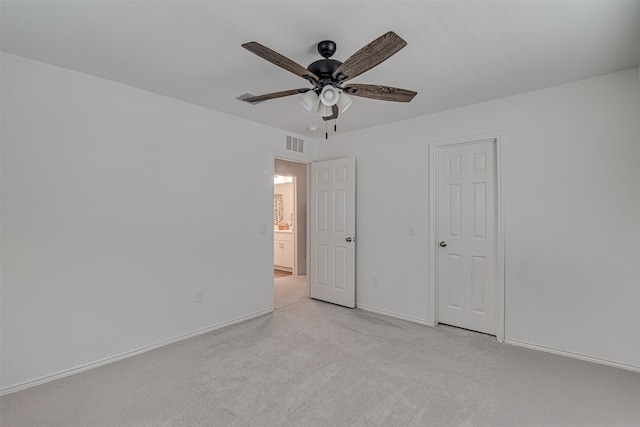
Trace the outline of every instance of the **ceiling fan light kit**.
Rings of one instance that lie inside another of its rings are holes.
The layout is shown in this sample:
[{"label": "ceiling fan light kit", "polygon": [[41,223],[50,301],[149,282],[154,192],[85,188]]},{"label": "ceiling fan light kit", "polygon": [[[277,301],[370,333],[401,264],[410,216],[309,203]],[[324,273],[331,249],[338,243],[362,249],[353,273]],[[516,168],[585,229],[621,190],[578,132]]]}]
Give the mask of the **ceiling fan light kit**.
[{"label": "ceiling fan light kit", "polygon": [[300,100],[304,108],[308,111],[315,111],[320,103],[320,99],[318,95],[312,90],[311,90],[301,95]]},{"label": "ceiling fan light kit", "polygon": [[342,92],[337,103],[337,105],[339,109],[339,111],[344,113],[352,104],[353,103],[353,99],[349,96],[348,96],[346,92]]},{"label": "ceiling fan light kit", "polygon": [[344,86],[345,82],[371,69],[395,54],[408,43],[391,31],[384,34],[365,46],[343,62],[329,58],[336,52],[336,43],[330,40],[321,41],[317,46],[318,53],[324,58],[314,62],[305,68],[280,54],[256,42],[244,43],[242,47],[270,62],[309,81],[314,87],[310,89],[295,89],[246,98],[242,100],[251,103],[298,94],[302,94],[300,100],[304,108],[308,111],[316,111],[322,115],[325,121],[337,119],[339,112],[345,112],[354,101],[349,95],[379,100],[401,102],[410,102],[417,93],[413,91],[386,86],[354,84]]},{"label": "ceiling fan light kit", "polygon": [[332,108],[329,107],[322,103],[319,103],[317,110],[316,109],[317,114],[323,117],[328,117],[332,115]]},{"label": "ceiling fan light kit", "polygon": [[325,85],[322,89],[320,96],[320,101],[326,106],[330,107],[337,104],[339,99],[340,95],[337,88],[331,85]]}]

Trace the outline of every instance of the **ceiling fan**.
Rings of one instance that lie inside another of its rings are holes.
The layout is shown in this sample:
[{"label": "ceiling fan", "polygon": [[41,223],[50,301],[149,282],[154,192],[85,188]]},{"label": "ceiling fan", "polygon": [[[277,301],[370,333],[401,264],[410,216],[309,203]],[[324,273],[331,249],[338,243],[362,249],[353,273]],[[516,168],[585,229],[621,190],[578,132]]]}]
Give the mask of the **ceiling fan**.
[{"label": "ceiling fan", "polygon": [[413,91],[387,86],[364,84],[344,84],[348,81],[371,69],[392,56],[408,44],[391,30],[365,46],[343,62],[331,59],[336,50],[336,43],[330,40],[321,41],[317,46],[318,53],[324,58],[314,62],[306,68],[276,52],[256,42],[244,43],[242,47],[276,65],[305,79],[312,84],[313,88],[294,89],[245,98],[242,100],[251,103],[289,96],[302,94],[301,101],[304,107],[309,111],[315,110],[322,115],[325,121],[335,119],[351,105],[352,101],[349,95],[379,100],[401,102],[410,102],[417,93]]}]

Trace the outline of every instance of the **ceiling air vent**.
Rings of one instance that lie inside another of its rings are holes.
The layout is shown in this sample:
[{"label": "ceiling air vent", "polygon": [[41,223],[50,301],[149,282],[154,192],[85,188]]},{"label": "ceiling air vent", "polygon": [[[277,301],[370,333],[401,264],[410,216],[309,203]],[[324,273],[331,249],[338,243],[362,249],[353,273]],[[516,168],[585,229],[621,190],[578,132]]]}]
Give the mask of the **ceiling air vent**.
[{"label": "ceiling air vent", "polygon": [[[255,96],[254,94],[248,93],[244,93],[235,97],[237,98],[235,99],[242,101],[245,99],[250,98]],[[256,105],[265,101],[258,101],[254,102],[247,102],[252,105]]]},{"label": "ceiling air vent", "polygon": [[304,140],[302,139],[290,136],[286,136],[286,150],[292,151],[300,153],[303,153],[304,144]]}]

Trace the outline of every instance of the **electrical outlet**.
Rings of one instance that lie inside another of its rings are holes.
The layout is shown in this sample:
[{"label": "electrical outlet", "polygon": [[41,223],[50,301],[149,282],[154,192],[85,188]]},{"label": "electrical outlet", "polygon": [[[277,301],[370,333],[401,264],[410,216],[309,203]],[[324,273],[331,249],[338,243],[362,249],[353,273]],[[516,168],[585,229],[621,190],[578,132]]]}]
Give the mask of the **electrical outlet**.
[{"label": "electrical outlet", "polygon": [[197,290],[195,293],[195,301],[196,303],[203,302],[204,298],[204,291],[202,290]]},{"label": "electrical outlet", "polygon": [[379,280],[377,276],[373,276],[372,281],[372,285],[377,287],[378,285],[379,287]]}]

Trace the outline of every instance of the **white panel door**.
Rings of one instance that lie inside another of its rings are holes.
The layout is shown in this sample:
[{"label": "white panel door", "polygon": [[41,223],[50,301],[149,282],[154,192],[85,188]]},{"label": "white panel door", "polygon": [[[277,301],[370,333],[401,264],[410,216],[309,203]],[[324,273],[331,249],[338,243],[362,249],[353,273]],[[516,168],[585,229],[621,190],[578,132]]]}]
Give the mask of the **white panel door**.
[{"label": "white panel door", "polygon": [[310,202],[310,273],[309,277],[311,298],[317,299],[353,308],[355,307],[355,157],[311,163]]},{"label": "white panel door", "polygon": [[438,265],[438,322],[494,335],[497,333],[497,213],[496,144],[495,140],[443,147],[438,148],[437,202],[438,206],[438,245],[437,251]]}]

